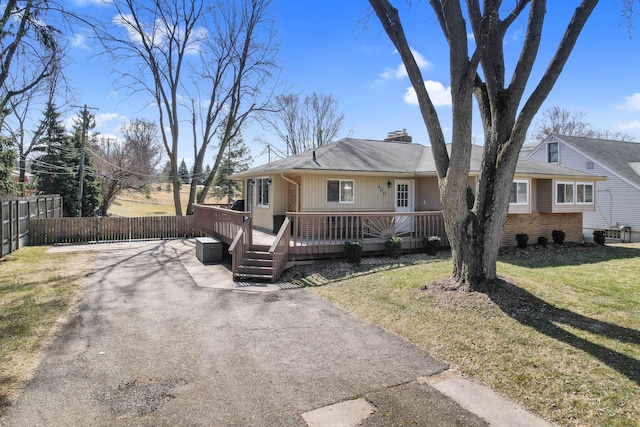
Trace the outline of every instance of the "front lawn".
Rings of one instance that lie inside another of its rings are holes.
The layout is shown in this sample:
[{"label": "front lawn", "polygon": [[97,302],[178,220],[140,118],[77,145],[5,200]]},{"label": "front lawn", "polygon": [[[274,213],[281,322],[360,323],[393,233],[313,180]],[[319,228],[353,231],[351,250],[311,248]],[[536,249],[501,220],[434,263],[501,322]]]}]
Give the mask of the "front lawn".
[{"label": "front lawn", "polygon": [[553,246],[542,252],[533,247],[501,257],[498,267],[501,280],[488,295],[475,293],[468,294],[434,283],[451,274],[451,262],[445,252],[433,257],[422,255],[406,255],[398,260],[365,258],[360,266],[337,262],[298,268],[288,272],[286,278],[296,281],[364,320],[376,324],[405,337],[451,365],[458,372],[485,383],[532,411],[557,424],[571,426],[637,426],[640,419],[640,247],[630,245],[588,247],[576,246],[560,248]]},{"label": "front lawn", "polygon": [[0,416],[7,412],[12,403],[30,377],[57,321],[66,314],[93,263],[95,255],[91,253],[68,253],[48,254],[45,247],[25,247],[0,259]]}]

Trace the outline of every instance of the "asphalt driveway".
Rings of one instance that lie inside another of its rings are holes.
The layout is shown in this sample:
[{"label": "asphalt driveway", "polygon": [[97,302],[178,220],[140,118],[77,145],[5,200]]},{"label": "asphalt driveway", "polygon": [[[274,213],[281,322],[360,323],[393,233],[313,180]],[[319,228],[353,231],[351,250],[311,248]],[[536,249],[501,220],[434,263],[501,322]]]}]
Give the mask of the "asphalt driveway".
[{"label": "asphalt driveway", "polygon": [[[221,274],[208,276],[209,287],[198,286],[179,256],[195,257],[183,243],[165,241],[120,244],[101,247],[89,285],[58,337],[46,351],[34,377],[2,423],[9,426],[306,426],[304,412],[363,397],[375,410],[361,425],[403,425],[474,426],[487,424],[420,379],[441,373],[448,367],[411,343],[379,328],[361,322],[304,289],[290,289],[267,292],[239,291],[215,288],[216,281],[229,280]],[[200,282],[207,276],[201,272]]]}]

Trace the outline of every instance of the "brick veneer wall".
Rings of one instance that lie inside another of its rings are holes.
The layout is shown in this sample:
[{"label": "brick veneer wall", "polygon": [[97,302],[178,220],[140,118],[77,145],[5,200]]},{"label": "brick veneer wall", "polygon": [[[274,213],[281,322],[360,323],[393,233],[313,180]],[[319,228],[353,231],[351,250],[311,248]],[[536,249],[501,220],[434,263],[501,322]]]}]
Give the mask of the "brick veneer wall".
[{"label": "brick veneer wall", "polygon": [[566,234],[565,241],[581,243],[583,240],[582,228],[583,218],[582,213],[551,213],[533,212],[530,214],[512,214],[508,215],[501,242],[501,246],[515,246],[517,243],[515,239],[515,235],[521,233],[526,233],[529,237],[529,244],[537,243],[538,237],[543,236],[548,238],[549,242],[553,242],[551,234],[553,230],[563,230]]}]

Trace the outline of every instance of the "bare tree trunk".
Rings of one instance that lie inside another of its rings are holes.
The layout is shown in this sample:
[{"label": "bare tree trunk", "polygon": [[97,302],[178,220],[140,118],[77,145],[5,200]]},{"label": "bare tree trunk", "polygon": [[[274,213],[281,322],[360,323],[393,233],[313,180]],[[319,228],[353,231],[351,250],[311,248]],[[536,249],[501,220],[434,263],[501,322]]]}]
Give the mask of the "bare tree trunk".
[{"label": "bare tree trunk", "polygon": [[20,153],[19,160],[19,182],[23,183],[26,182],[26,156],[22,153]]},{"label": "bare tree trunk", "polygon": [[[453,277],[467,290],[486,291],[488,283],[496,278],[496,263],[502,232],[507,216],[510,193],[519,153],[532,120],[557,80],[587,20],[597,4],[599,0],[582,0],[576,9],[549,65],[528,99],[522,99],[538,53],[547,4],[545,0],[517,2],[504,18],[500,17],[501,2],[466,2],[467,10],[463,13],[461,1],[429,1],[449,46],[452,99],[452,144],[448,154],[437,113],[426,90],[420,70],[410,49],[396,8],[387,0],[369,0],[385,31],[401,55],[417,97],[422,116],[428,131],[437,171],[446,231],[452,248],[453,264]],[[472,98],[475,94],[484,130],[484,149],[478,189],[473,209],[469,210],[465,200],[471,150]],[[506,30],[528,9],[526,33],[521,52],[510,81],[507,82],[503,48]],[[473,32],[476,48],[469,53],[467,19]],[[478,67],[482,68],[482,78],[478,72]]]}]

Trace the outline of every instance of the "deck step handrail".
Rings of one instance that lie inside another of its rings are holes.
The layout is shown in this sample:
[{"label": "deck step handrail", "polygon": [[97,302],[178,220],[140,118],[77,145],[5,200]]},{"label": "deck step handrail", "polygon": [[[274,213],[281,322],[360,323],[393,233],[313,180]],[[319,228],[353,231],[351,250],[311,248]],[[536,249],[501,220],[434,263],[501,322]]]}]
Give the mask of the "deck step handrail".
[{"label": "deck step handrail", "polygon": [[232,273],[235,275],[242,260],[245,254],[252,247],[252,218],[248,217],[242,224],[230,245],[228,250],[232,257]]},{"label": "deck step handrail", "polygon": [[272,256],[273,262],[273,280],[277,280],[284,270],[286,265],[289,260],[289,253],[291,229],[291,222],[289,218],[286,217],[274,241],[269,250],[269,252]]}]

